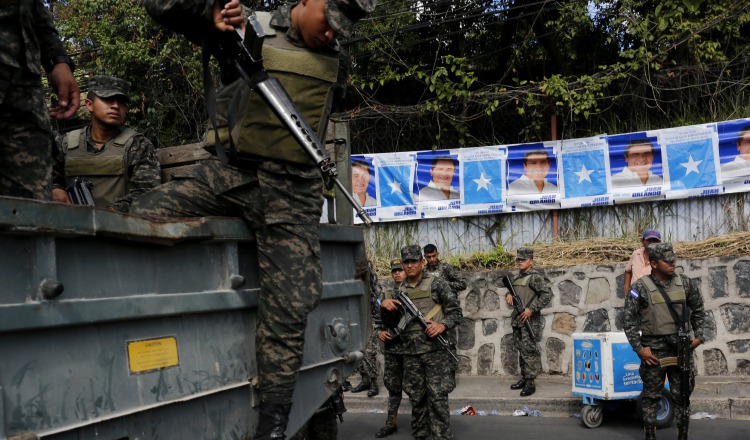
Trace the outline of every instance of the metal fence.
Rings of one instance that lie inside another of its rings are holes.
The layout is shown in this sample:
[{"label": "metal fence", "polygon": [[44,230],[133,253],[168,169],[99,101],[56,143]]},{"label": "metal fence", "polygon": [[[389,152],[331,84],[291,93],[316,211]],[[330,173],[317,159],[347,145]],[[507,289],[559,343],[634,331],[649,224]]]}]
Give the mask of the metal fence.
[{"label": "metal fence", "polygon": [[[701,240],[734,232],[750,230],[750,192],[710,197],[639,203],[603,207],[557,210],[557,237],[563,241],[573,241],[597,238],[626,238],[637,240],[644,229],[651,227],[659,229],[666,240],[680,242]],[[365,232],[369,255],[386,258],[397,256],[401,246],[405,244],[435,244],[443,256],[460,255],[469,255],[475,252],[488,252],[501,247],[511,250],[526,244],[553,242],[554,236],[553,210],[536,212],[512,213],[484,216],[432,219],[377,224]]]}]

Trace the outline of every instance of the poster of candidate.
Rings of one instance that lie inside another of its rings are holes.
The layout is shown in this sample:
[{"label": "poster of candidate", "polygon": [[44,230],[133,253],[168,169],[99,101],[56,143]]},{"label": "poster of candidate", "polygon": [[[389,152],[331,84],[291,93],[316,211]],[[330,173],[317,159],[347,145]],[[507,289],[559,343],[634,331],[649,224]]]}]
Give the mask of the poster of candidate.
[{"label": "poster of candidate", "polygon": [[716,123],[719,142],[720,168],[721,182],[726,193],[743,192],[750,190],[750,119],[741,119]]},{"label": "poster of candidate", "polygon": [[513,145],[508,147],[508,165],[507,169],[508,191],[507,201],[514,211],[522,211],[544,209],[555,209],[559,207],[558,202],[559,195],[558,188],[558,171],[556,153],[559,142],[553,141],[549,142]]},{"label": "poster of candidate", "polygon": [[662,167],[661,150],[656,134],[649,136],[644,132],[607,136],[609,159],[611,175],[611,190],[614,203],[625,203],[639,201],[664,199],[665,189]]},{"label": "poster of candidate", "polygon": [[505,208],[505,170],[506,148],[495,146],[489,147],[465,149],[460,151],[460,175],[462,183],[461,190],[463,203],[461,209],[462,215],[481,215],[502,212]]},{"label": "poster of candidate", "polygon": [[379,198],[379,206],[375,216],[371,216],[374,221],[396,221],[414,219],[418,218],[417,208],[411,193],[415,168],[415,153],[388,153],[374,155],[373,162],[376,171],[375,176],[375,184]]},{"label": "poster of candidate", "polygon": [[421,152],[416,153],[416,169],[413,189],[417,202],[421,218],[448,217],[460,215],[461,204],[460,199],[460,187],[458,154],[446,149],[437,151]]},{"label": "poster of candidate", "polygon": [[666,194],[667,198],[682,198],[715,195],[722,193],[722,189],[719,185],[718,137],[715,126],[702,125],[684,127],[662,130],[658,130],[658,135],[664,156],[664,178],[669,181],[670,189]]},{"label": "poster of candidate", "polygon": [[612,204],[612,198],[610,192],[610,174],[606,136],[566,140],[561,142],[559,158],[561,165],[562,198],[560,202],[563,208],[585,207]]}]

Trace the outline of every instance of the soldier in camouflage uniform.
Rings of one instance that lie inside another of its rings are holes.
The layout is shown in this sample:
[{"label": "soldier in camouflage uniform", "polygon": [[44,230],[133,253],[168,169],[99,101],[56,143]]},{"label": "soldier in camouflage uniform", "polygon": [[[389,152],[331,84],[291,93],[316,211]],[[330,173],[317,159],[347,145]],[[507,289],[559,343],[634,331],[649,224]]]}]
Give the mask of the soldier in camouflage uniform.
[{"label": "soldier in camouflage uniform", "polygon": [[[640,375],[643,382],[642,400],[643,404],[643,420],[646,440],[656,439],[656,415],[666,375],[670,383],[670,390],[675,407],[675,419],[677,420],[678,440],[686,440],[688,434],[689,408],[682,407],[680,374],[677,366],[661,367],[660,359],[676,356],[677,326],[669,310],[666,295],[673,302],[676,311],[681,315],[686,305],[689,313],[689,328],[695,337],[691,339],[691,346],[693,350],[705,340],[705,313],[703,299],[697,284],[692,283],[687,276],[675,274],[675,264],[676,256],[670,243],[657,243],[648,245],[648,252],[652,273],[641,278],[632,285],[625,301],[624,330],[630,344],[641,360]],[[694,387],[695,367],[691,357],[690,392]]]},{"label": "soldier in camouflage uniform", "polygon": [[[404,368],[403,387],[409,396],[412,407],[412,436],[418,440],[427,438],[431,435],[434,440],[453,440],[448,402],[448,395],[455,387],[456,362],[435,338],[441,334],[455,344],[455,329],[462,319],[462,313],[458,299],[445,281],[424,271],[424,261],[419,245],[409,245],[401,248],[401,260],[407,279],[400,285],[399,290],[411,299],[424,316],[429,325],[426,329],[416,320],[406,323],[400,334],[404,353]],[[398,311],[399,301],[392,299],[384,299],[380,307],[391,313]]]},{"label": "soldier in camouflage uniform", "polygon": [[[376,433],[375,438],[383,438],[397,432],[397,417],[403,391],[403,348],[400,337],[391,332],[382,320],[377,331],[379,339],[384,343],[384,384],[389,393],[386,425]],[[394,292],[398,289],[405,278],[405,273],[399,259],[395,259],[390,262],[391,273],[394,284]],[[392,299],[393,292],[386,292],[385,299]]]},{"label": "soldier in camouflage uniform", "polygon": [[[519,351],[519,362],[522,378],[509,387],[513,390],[522,389],[520,395],[524,397],[535,393],[535,379],[542,371],[541,355],[539,345],[544,325],[544,321],[541,315],[541,310],[549,304],[552,298],[549,280],[539,271],[532,268],[534,261],[532,248],[520,248],[517,252],[516,264],[520,271],[519,275],[512,280],[514,289],[521,299],[525,307],[523,313],[519,314],[514,310],[511,316],[511,322],[513,333],[514,347]],[[527,320],[530,324],[536,340],[533,340],[525,329],[524,324]],[[508,291],[505,298],[508,305],[513,307],[513,297]]]},{"label": "soldier in camouflage uniform", "polygon": [[440,261],[437,247],[433,244],[429,244],[424,247],[424,255],[426,262],[425,271],[429,272],[431,275],[441,277],[448,283],[452,290],[457,296],[462,291],[466,289],[467,285],[466,280],[458,274],[456,268],[449,264]]},{"label": "soldier in camouflage uniform", "polygon": [[370,262],[368,262],[369,279],[371,298],[370,306],[372,325],[370,329],[362,360],[357,364],[357,370],[360,374],[361,380],[357,386],[351,389],[351,393],[358,393],[367,390],[367,396],[371,398],[379,394],[379,389],[377,381],[378,373],[377,356],[379,349],[379,342],[377,330],[381,325],[380,321],[379,304],[381,297],[381,290],[377,280],[377,276]]},{"label": "soldier in camouflage uniform", "polygon": [[[242,216],[255,231],[260,273],[260,294],[257,312],[256,353],[260,399],[258,424],[253,440],[284,439],[294,391],[302,361],[304,336],[308,315],[318,304],[322,287],[322,271],[320,259],[319,225],[322,203],[322,181],[320,171],[257,93],[252,93],[219,49],[212,44],[218,33],[244,27],[246,11],[234,0],[224,5],[221,0],[146,0],[146,8],[157,21],[183,34],[194,43],[208,40],[207,48],[218,60],[222,76],[222,86],[217,94],[217,133],[224,148],[229,145],[228,113],[235,91],[240,98],[238,122],[231,131],[238,156],[225,166],[215,157],[200,163],[188,179],[174,180],[143,195],[132,204],[130,213],[151,216]],[[341,62],[336,36],[350,37],[355,23],[374,9],[374,0],[303,0],[295,5],[286,5],[271,13],[254,12],[268,34],[264,41],[264,62],[273,69],[268,73],[281,77],[290,95],[304,97],[297,105],[320,138],[325,131],[332,100],[346,83],[346,63]],[[212,144],[216,136],[211,129],[206,142]]]},{"label": "soldier in camouflage uniform", "polygon": [[154,146],[146,137],[123,125],[129,102],[128,94],[129,84],[123,79],[101,75],[91,78],[85,105],[91,116],[91,122],[86,128],[74,130],[57,137],[57,152],[53,169],[53,200],[65,203],[72,203],[65,189],[76,177],[93,182],[92,194],[96,206],[108,208],[122,212],[127,212],[133,200],[140,195],[161,184],[161,172]]},{"label": "soldier in camouflage uniform", "polygon": [[67,119],[74,115],[80,104],[79,88],[73,76],[74,65],[62,46],[59,36],[53,25],[52,18],[41,0],[3,0],[0,4],[0,102],[0,196],[50,199],[51,193],[54,137],[45,100],[45,92],[42,86],[42,65],[49,76],[49,80],[57,96],[58,104],[49,111],[55,119]]}]

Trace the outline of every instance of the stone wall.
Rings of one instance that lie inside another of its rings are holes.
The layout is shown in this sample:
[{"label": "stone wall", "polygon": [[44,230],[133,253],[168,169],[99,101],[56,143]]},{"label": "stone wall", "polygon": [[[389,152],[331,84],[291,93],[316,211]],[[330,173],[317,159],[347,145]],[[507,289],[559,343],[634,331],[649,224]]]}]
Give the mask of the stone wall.
[{"label": "stone wall", "polygon": [[[551,282],[554,295],[550,305],[541,312],[545,322],[541,345],[544,373],[571,375],[572,333],[622,331],[623,305],[623,276],[625,263],[611,265],[601,265],[543,269]],[[708,326],[707,339],[696,351],[698,375],[750,375],[750,257],[735,258],[716,258],[701,260],[678,260],[677,272],[685,274],[699,286],[704,298]],[[509,319],[511,312],[504,300],[506,289],[501,286],[501,272],[465,272],[469,287],[459,295],[465,318],[458,330],[458,352],[461,362],[458,373],[464,375],[519,375],[517,353],[512,344],[512,332]]]}]

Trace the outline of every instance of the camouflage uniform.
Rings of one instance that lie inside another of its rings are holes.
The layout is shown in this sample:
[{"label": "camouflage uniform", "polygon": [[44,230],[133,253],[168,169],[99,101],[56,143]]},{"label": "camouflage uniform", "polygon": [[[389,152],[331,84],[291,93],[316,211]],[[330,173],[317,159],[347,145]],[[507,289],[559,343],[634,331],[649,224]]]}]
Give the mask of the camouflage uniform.
[{"label": "camouflage uniform", "polygon": [[[403,376],[404,372],[403,347],[400,337],[388,342],[384,343],[384,385],[389,392],[388,405],[388,414],[397,414],[401,401],[403,389]],[[382,323],[377,332],[388,330]],[[392,298],[392,292],[387,292],[385,298]],[[395,285],[394,290],[399,288]]]},{"label": "camouflage uniform", "polygon": [[[364,351],[364,356],[357,366],[357,372],[361,374],[363,380],[357,388],[362,392],[369,386],[368,397],[373,397],[379,393],[377,381],[378,374],[377,355],[379,351],[380,344],[377,330],[381,327],[379,308],[379,301],[382,295],[382,291],[377,281],[377,277],[371,264],[372,263],[368,263],[369,279],[371,299],[370,303],[371,319],[371,326],[369,332],[369,336]],[[355,392],[359,391],[351,390]]]},{"label": "camouflage uniform", "polygon": [[[144,136],[121,126],[118,133],[108,140],[102,148],[97,148],[96,143],[91,136],[91,124],[84,129],[73,131],[75,145],[69,145],[71,136],[64,134],[56,137],[55,161],[53,169],[53,188],[65,189],[76,177],[99,179],[94,184],[94,199],[96,206],[109,207],[121,212],[127,212],[133,200],[140,195],[161,184],[161,171],[153,144]],[[115,96],[123,96],[127,99],[129,84],[118,78],[100,75],[91,79],[89,92],[101,98],[109,98]],[[102,175],[97,171],[97,164],[112,154],[123,155],[122,176]],[[76,159],[83,162],[79,167],[84,169],[83,173],[72,174],[66,171],[66,165],[70,165],[70,157],[66,158],[70,147],[82,150],[76,152]],[[116,142],[122,134],[127,134],[129,139],[121,148]],[[110,193],[101,194],[96,187],[99,181]],[[123,181],[118,187],[114,182],[119,179]]]},{"label": "camouflage uniform", "polygon": [[[533,268],[524,273],[520,273],[513,280],[513,284],[518,292],[517,284],[525,283],[526,287],[535,293],[535,297],[525,305],[532,313],[529,323],[535,336],[535,341],[531,339],[523,324],[518,317],[518,313],[514,310],[511,316],[511,323],[514,339],[514,347],[519,351],[519,364],[522,376],[526,381],[535,379],[542,371],[542,366],[540,348],[538,343],[541,339],[544,325],[544,320],[541,314],[541,310],[548,306],[552,298],[552,293],[549,280],[539,271]],[[519,259],[525,250],[519,249]],[[526,258],[533,258],[533,253],[532,255]]]},{"label": "camouflage uniform", "polygon": [[[448,395],[455,387],[455,379],[456,363],[437,340],[428,338],[423,327],[418,322],[411,322],[401,334],[404,364],[403,388],[409,396],[412,407],[412,436],[417,439],[425,439],[431,435],[434,440],[453,440],[448,402]],[[399,289],[412,299],[413,292],[430,290],[430,297],[433,303],[442,305],[442,311],[433,319],[447,327],[444,337],[455,344],[455,329],[463,317],[458,299],[444,280],[424,272],[421,279],[416,285],[410,285],[408,280],[403,282]],[[422,255],[419,246],[414,245],[403,248],[401,261],[410,260],[410,254]]]},{"label": "camouflage uniform", "polygon": [[435,276],[443,278],[449,285],[452,291],[457,295],[462,291],[466,289],[467,285],[465,278],[461,277],[455,267],[447,263],[439,262],[433,267],[426,264],[425,271]]},{"label": "camouflage uniform", "polygon": [[[292,401],[292,396],[302,362],[304,336],[308,315],[318,304],[322,287],[322,271],[320,259],[319,226],[322,204],[322,182],[320,170],[311,163],[294,163],[281,160],[249,156],[225,166],[215,158],[203,161],[188,179],[172,181],[144,194],[131,205],[130,213],[149,216],[242,216],[255,231],[260,275],[260,291],[257,315],[256,350],[260,398],[259,421],[254,438],[282,438]],[[216,32],[211,16],[212,0],[187,0],[168,2],[146,0],[146,7],[152,16],[171,29],[183,33],[190,41],[199,42]],[[325,5],[327,22],[341,35],[349,34],[354,22],[371,11],[375,3],[370,0],[327,0]],[[229,89],[238,84],[237,75],[228,64],[220,59],[223,86],[217,95],[217,120],[226,133],[226,121],[232,96]],[[296,45],[301,52],[306,50],[300,37],[291,25],[290,6],[275,11],[269,24],[276,30],[278,37]],[[346,71],[338,70],[333,75],[341,86],[345,85]],[[326,125],[329,109],[321,109],[321,126]],[[244,116],[252,116],[257,108],[241,107]],[[209,43],[207,49],[220,58],[222,53]],[[325,48],[317,52],[335,53],[335,48]],[[339,9],[339,3],[346,3],[346,12]],[[291,138],[291,134],[284,131],[284,140]],[[260,133],[258,143],[267,142]]]},{"label": "camouflage uniform", "polygon": [[41,79],[41,65],[50,73],[54,63],[66,55],[57,32],[53,25],[52,18],[41,0],[4,0],[0,5],[0,40],[2,44],[0,51],[0,130],[2,134],[0,142],[0,195],[41,199],[49,199],[51,195],[51,177],[53,144],[54,140]]},{"label": "camouflage uniform", "polygon": [[[652,296],[657,301],[663,302],[661,294],[657,291],[654,297],[649,289],[646,278],[652,279],[656,286],[660,286],[671,296],[670,289],[684,290],[685,298],[689,312],[689,322],[695,338],[705,342],[705,313],[702,295],[697,285],[684,275],[675,275],[667,281],[657,281],[652,274],[638,280],[631,286],[631,290],[625,299],[624,320],[624,331],[634,351],[638,352],[645,347],[650,347],[652,354],[657,358],[673,357],[677,355],[676,347],[677,333],[665,335],[641,335],[644,314],[652,307]],[[656,422],[656,415],[664,383],[665,375],[669,380],[671,393],[675,407],[675,417],[679,429],[688,420],[689,414],[685,414],[681,398],[681,381],[678,366],[665,367],[648,365],[642,362],[640,368],[640,375],[643,382],[643,389],[642,393],[644,426],[654,426]],[[656,243],[648,246],[649,258],[653,260],[671,260],[675,258],[671,243]],[[694,389],[695,366],[691,359],[690,391]],[[679,282],[683,289],[677,288]]]}]

